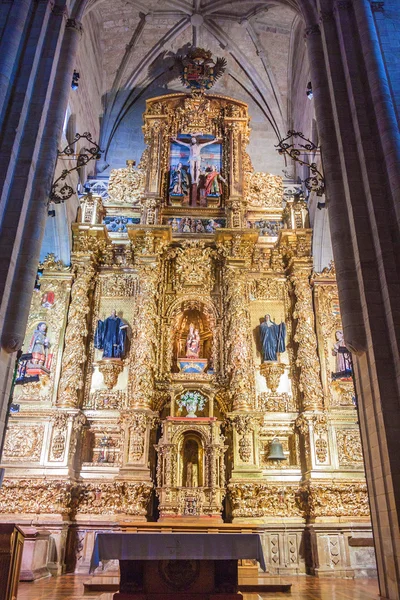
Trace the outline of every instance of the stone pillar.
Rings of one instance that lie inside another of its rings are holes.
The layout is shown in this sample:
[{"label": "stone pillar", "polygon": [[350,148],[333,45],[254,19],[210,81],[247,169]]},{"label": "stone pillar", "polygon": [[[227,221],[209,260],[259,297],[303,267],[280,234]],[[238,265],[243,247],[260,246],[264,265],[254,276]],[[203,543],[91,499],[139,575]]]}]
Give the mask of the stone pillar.
[{"label": "stone pillar", "polygon": [[[7,244],[2,245],[2,263],[6,264],[6,259],[15,266],[13,272],[9,271],[5,288],[5,278],[3,278],[1,315],[3,319],[1,345],[8,352],[13,352],[21,347],[23,341],[45,224],[47,199],[51,186],[57,155],[57,151],[69,95],[72,72],[81,31],[80,23],[69,19],[63,32],[64,12],[57,7],[48,18],[48,28],[42,33],[45,37],[41,60],[32,93],[29,110],[29,122],[35,124],[35,130],[26,130],[20,141],[21,149],[17,159],[12,165],[18,174],[9,186],[3,187],[3,197],[4,209],[2,226],[7,232]],[[20,213],[23,220],[16,218]],[[21,161],[21,170],[17,167]]]},{"label": "stone pillar", "polygon": [[[336,135],[334,116],[339,120],[343,120],[343,112],[334,110],[332,105],[328,75],[331,65],[341,69],[340,54],[336,33],[332,29],[332,12],[321,12],[321,20],[325,29],[325,43],[329,45],[328,64],[325,64],[324,47],[319,26],[314,24],[306,28],[305,35],[309,56],[314,99],[318,130],[322,150],[323,164],[326,181],[326,196],[329,213],[329,222],[341,307],[341,313],[346,342],[349,348],[365,347],[365,334],[362,315],[361,299],[359,295],[356,268],[356,257],[353,251],[349,251],[352,241],[350,222],[350,209],[343,200],[346,196],[345,184],[342,172],[343,164]],[[343,103],[348,104],[345,91],[342,86],[335,93],[343,95]],[[348,311],[342,310],[345,303]],[[343,80],[343,72],[338,79]],[[342,199],[335,202],[333,198]],[[348,240],[346,245],[343,240]]]},{"label": "stone pillar", "polygon": [[11,92],[11,87],[14,76],[14,70],[18,55],[21,50],[21,45],[23,40],[25,27],[28,20],[32,4],[32,0],[21,0],[9,4],[9,11],[6,19],[4,19],[5,25],[2,33],[0,45],[0,128],[3,125],[5,114],[4,110]]},{"label": "stone pillar", "polygon": [[[353,352],[356,390],[358,394],[359,414],[375,541],[381,596],[393,600],[400,599],[400,540],[399,529],[400,483],[398,463],[398,441],[400,434],[400,414],[398,408],[400,389],[400,315],[397,309],[400,303],[399,259],[398,190],[400,173],[398,128],[390,116],[390,92],[378,68],[382,61],[365,3],[320,1],[322,10],[320,26],[313,23],[306,29],[316,114],[326,182],[328,208],[346,344]],[[381,85],[385,91],[381,103],[380,96]]]}]

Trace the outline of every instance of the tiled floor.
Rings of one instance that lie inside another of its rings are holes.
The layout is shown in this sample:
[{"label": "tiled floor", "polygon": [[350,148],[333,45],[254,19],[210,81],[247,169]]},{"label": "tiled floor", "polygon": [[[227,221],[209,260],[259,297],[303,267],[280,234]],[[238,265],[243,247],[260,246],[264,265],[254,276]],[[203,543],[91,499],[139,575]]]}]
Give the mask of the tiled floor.
[{"label": "tiled floor", "polygon": [[[293,583],[291,594],[279,593],[272,593],[261,597],[266,600],[274,600],[282,598],[289,600],[377,600],[378,596],[378,581],[371,579],[346,580],[328,579],[318,579],[311,577],[304,576],[295,578],[282,578],[282,581]],[[99,592],[93,592],[83,595],[83,581],[88,580],[87,576],[65,575],[42,580],[35,583],[20,583],[17,600],[112,600],[112,595]],[[258,596],[254,594],[246,594],[243,600],[257,600]]]}]

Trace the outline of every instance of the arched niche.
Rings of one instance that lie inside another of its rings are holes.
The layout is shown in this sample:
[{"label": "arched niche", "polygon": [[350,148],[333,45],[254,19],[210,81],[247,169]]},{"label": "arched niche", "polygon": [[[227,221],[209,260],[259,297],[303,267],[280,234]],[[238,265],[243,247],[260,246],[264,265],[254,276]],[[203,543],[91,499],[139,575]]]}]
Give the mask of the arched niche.
[{"label": "arched niche", "polygon": [[189,430],[184,433],[180,442],[178,452],[179,474],[178,487],[195,488],[204,486],[204,448],[201,436],[197,432]]},{"label": "arched niche", "polygon": [[207,366],[206,370],[216,370],[220,362],[219,357],[219,341],[220,333],[215,308],[212,302],[208,303],[190,297],[181,300],[173,304],[168,312],[169,328],[169,344],[167,344],[167,351],[169,354],[169,360],[170,368],[173,373],[179,372],[178,362],[178,358],[184,358],[188,354],[187,349],[187,343],[188,335],[191,324],[193,325],[193,330],[198,330],[199,340],[199,359],[207,359]]}]

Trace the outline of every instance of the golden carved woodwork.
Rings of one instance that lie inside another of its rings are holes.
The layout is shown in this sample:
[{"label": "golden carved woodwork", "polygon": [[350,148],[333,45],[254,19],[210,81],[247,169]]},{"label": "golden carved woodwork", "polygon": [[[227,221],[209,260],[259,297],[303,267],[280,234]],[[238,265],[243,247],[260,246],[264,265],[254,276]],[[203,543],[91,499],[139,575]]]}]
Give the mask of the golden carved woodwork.
[{"label": "golden carved woodwork", "polygon": [[1,513],[34,514],[53,514],[57,513],[66,514],[70,513],[71,499],[71,490],[72,486],[71,482],[66,479],[51,479],[31,478],[11,479],[6,477],[0,489],[0,509]]},{"label": "golden carved woodwork", "polygon": [[60,260],[56,260],[56,256],[52,253],[48,253],[42,263],[39,263],[39,269],[47,272],[51,271],[61,273],[71,273],[71,267],[67,266]]},{"label": "golden carved woodwork", "polygon": [[363,457],[360,434],[358,430],[354,428],[350,429],[338,429],[336,433],[339,463],[340,466],[363,466]]},{"label": "golden carved woodwork", "polygon": [[176,259],[176,272],[175,289],[179,292],[186,288],[195,287],[200,287],[211,293],[214,283],[214,275],[212,265],[212,259],[216,253],[206,246],[204,242],[196,240],[189,240],[182,243],[182,247],[177,249],[175,253]]},{"label": "golden carved woodwork", "polygon": [[6,435],[3,453],[3,458],[5,462],[22,462],[37,462],[40,460],[44,435],[44,425],[28,425],[10,424]]},{"label": "golden carved woodwork", "polygon": [[68,319],[65,336],[65,348],[63,356],[58,396],[58,402],[59,406],[77,407],[80,399],[79,393],[83,386],[83,367],[86,360],[86,339],[88,332],[88,315],[90,311],[90,306],[89,292],[93,284],[95,269],[91,261],[86,261],[77,266],[76,278],[73,283],[71,294],[71,301],[68,314]]},{"label": "golden carved woodwork", "polygon": [[108,482],[90,482],[80,485],[75,486],[72,492],[71,510],[76,514],[110,515],[123,514],[139,516],[145,516],[153,485],[147,482],[124,482],[120,481]]},{"label": "golden carved woodwork", "polygon": [[320,369],[317,351],[317,342],[314,325],[314,315],[311,289],[309,281],[309,274],[308,270],[299,268],[295,265],[290,275],[290,280],[294,288],[295,300],[295,304],[293,316],[297,321],[294,336],[294,340],[298,345],[297,351],[296,364],[299,369],[299,388],[302,393],[303,401],[303,406],[304,410],[321,408],[323,403],[323,393],[321,381]]},{"label": "golden carved woodwork", "polygon": [[230,381],[230,395],[232,399],[232,410],[240,410],[254,407],[255,399],[254,366],[250,335],[251,327],[250,316],[248,306],[248,293],[245,273],[228,265],[225,269],[224,278],[224,300],[225,310],[230,316],[229,322],[226,326],[225,335],[225,344],[227,371]]},{"label": "golden carved woodwork", "polygon": [[159,275],[157,264],[153,265],[143,264],[138,267],[140,279],[140,287],[137,299],[137,314],[134,329],[134,340],[131,351],[132,357],[130,369],[129,390],[129,403],[134,408],[152,408],[154,389],[154,380],[156,356],[156,342],[158,338],[158,333],[154,316],[157,312],[157,306]]},{"label": "golden carved woodwork", "polygon": [[258,397],[258,408],[265,411],[270,412],[285,412],[294,411],[295,409],[293,402],[293,398],[286,393],[278,394],[272,394],[268,392],[261,392]]},{"label": "golden carved woodwork", "polygon": [[108,193],[109,197],[107,203],[118,204],[138,205],[144,195],[145,187],[145,170],[139,166],[139,168],[135,168],[133,161],[127,161],[127,168],[113,169],[110,171],[110,175],[108,187]]},{"label": "golden carved woodwork", "polygon": [[115,390],[111,391],[107,390],[95,390],[89,397],[87,402],[84,406],[84,408],[96,410],[116,409],[120,410],[125,407],[126,403],[126,393],[122,390]]},{"label": "golden carved woodwork", "polygon": [[286,204],[285,208],[283,212],[283,220],[289,229],[306,229],[310,227],[309,219],[307,202],[303,198],[299,197],[292,196],[286,200]]},{"label": "golden carved woodwork", "polygon": [[[368,518],[361,447],[352,401],[354,392],[351,380],[333,380],[332,336],[341,328],[334,266],[312,275],[312,233],[308,226],[307,206],[301,198],[287,198],[284,212],[282,178],[254,172],[246,148],[250,136],[247,105],[222,96],[190,96],[178,93],[147,101],[143,127],[147,146],[139,166],[112,171],[107,202],[89,194],[82,200],[79,221],[73,227],[72,269],[67,268],[52,255],[45,258],[41,293],[34,292],[28,324],[27,340],[38,322],[46,321],[54,355],[50,374],[15,391],[23,410],[11,419],[5,447],[5,465],[13,471],[0,491],[0,511],[30,515],[46,513],[84,522],[124,514],[144,519],[153,488],[152,475],[155,471],[161,518],[211,517],[221,520],[223,497],[229,492],[232,520],[280,519]],[[223,139],[222,174],[228,181],[219,207],[170,206],[168,199],[168,176],[172,136],[197,132]],[[92,341],[97,321],[114,308],[129,322],[127,351],[123,361],[102,360]],[[285,322],[287,330],[284,363],[260,363],[258,324],[267,312]],[[178,371],[177,359],[183,355],[189,319],[196,320],[201,336],[201,357],[207,359],[207,373]],[[215,234],[179,234],[163,223],[193,213],[200,218],[226,219],[227,227],[217,227]],[[186,419],[176,415],[176,400],[187,391],[198,391],[208,399],[202,418]],[[141,223],[108,235],[103,216],[137,217],[140,211]],[[286,224],[276,241],[258,232],[257,220],[282,221],[282,213]],[[267,459],[273,438],[278,437],[286,459],[280,462]],[[272,563],[279,555],[277,538],[270,536]],[[13,477],[28,462],[32,477]],[[55,301],[43,307],[42,293],[54,293]],[[160,421],[162,434],[158,442],[156,426]],[[306,478],[320,472],[322,481]]]},{"label": "golden carved woodwork", "polygon": [[268,387],[274,395],[276,393],[279,386],[280,380],[282,376],[285,371],[285,365],[281,363],[263,362],[260,366],[260,373],[265,377]]},{"label": "golden carved woodwork", "polygon": [[110,276],[100,278],[101,284],[101,294],[105,297],[131,297],[136,295],[138,288],[139,282],[136,274],[127,274],[115,273]]},{"label": "golden carved woodwork", "polygon": [[256,429],[260,419],[259,415],[243,414],[238,414],[232,417],[231,416],[231,421],[238,434],[238,453],[241,461],[245,463],[253,462],[251,460],[253,454],[253,439],[252,432]]},{"label": "golden carved woodwork", "polygon": [[320,483],[312,482],[306,482],[301,488],[298,495],[298,500],[304,511],[305,515],[312,518],[321,517],[369,517],[369,506],[367,490],[365,482],[356,481],[350,482],[345,482],[324,482]]},{"label": "golden carved woodwork", "polygon": [[55,514],[59,513],[68,515],[83,514],[121,514],[141,516],[145,515],[153,485],[146,482],[87,482],[74,484],[67,480],[47,479],[10,479],[6,478],[0,491],[0,509],[2,513]]},{"label": "golden carved woodwork", "polygon": [[302,517],[302,511],[297,501],[298,487],[285,485],[279,486],[262,482],[247,482],[231,483],[228,486],[229,495],[233,508],[233,513],[234,517],[239,517],[256,518],[273,516],[274,517]]},{"label": "golden carved woodwork", "polygon": [[281,209],[283,200],[283,182],[282,177],[260,172],[252,172],[247,174],[248,179],[247,184],[247,189],[246,200],[250,207],[273,208]]},{"label": "golden carved woodwork", "polygon": [[116,386],[120,374],[123,370],[124,364],[121,359],[109,359],[104,359],[98,362],[100,373],[103,375],[104,383],[109,390]]}]

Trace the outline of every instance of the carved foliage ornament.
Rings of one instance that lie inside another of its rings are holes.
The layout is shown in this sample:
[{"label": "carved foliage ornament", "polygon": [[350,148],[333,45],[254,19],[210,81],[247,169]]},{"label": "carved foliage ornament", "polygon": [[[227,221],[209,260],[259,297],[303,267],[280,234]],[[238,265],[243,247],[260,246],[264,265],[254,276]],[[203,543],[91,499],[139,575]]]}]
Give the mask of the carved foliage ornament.
[{"label": "carved foliage ornament", "polygon": [[75,484],[65,480],[43,479],[10,479],[6,478],[0,491],[0,512],[5,513],[55,514],[59,513],[67,515],[84,514],[126,514],[140,516],[145,515],[151,492],[153,487],[151,483],[143,482],[98,482]]},{"label": "carved foliage ornament", "polygon": [[44,425],[10,425],[6,437],[4,448],[4,458],[5,462],[23,461],[32,462],[38,462],[40,459],[44,434]]},{"label": "carved foliage ornament", "polygon": [[270,516],[279,517],[302,517],[302,510],[298,503],[297,498],[298,488],[295,486],[284,486],[280,487],[263,483],[244,482],[242,483],[233,483],[228,486],[229,493],[233,508],[233,517],[251,517],[249,518]]},{"label": "carved foliage ornament", "polygon": [[134,161],[127,160],[127,168],[111,169],[108,188],[108,194],[109,196],[108,203],[115,204],[119,204],[138,205],[144,194],[145,188],[145,172],[141,166],[135,170],[134,165]]},{"label": "carved foliage ornament", "polygon": [[182,248],[177,249],[175,253],[176,259],[176,286],[178,291],[188,287],[199,287],[204,288],[209,292],[213,289],[214,279],[212,266],[212,259],[215,255],[215,251],[205,247],[205,243],[199,240],[188,240],[182,243]]},{"label": "carved foliage ornament", "polygon": [[260,208],[282,208],[284,190],[282,177],[262,172],[255,172],[251,173],[247,173],[248,180],[246,200],[250,206]]}]

